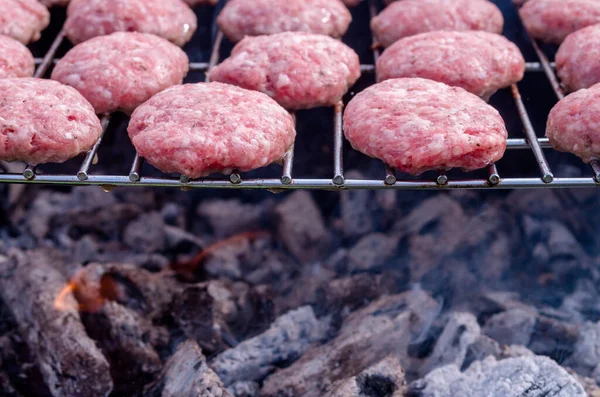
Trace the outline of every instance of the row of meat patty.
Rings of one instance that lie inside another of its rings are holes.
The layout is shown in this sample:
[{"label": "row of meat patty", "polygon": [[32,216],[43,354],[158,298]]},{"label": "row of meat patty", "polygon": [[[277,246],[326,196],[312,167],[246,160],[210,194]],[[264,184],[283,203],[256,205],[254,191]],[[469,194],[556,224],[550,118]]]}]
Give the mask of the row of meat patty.
[{"label": "row of meat patty", "polygon": [[[229,0],[217,18],[218,27],[236,44],[230,56],[208,72],[211,83],[181,84],[188,71],[189,58],[180,47],[190,40],[198,23],[190,6],[215,4],[214,0],[45,0],[0,0],[0,160],[37,164],[64,161],[89,150],[102,133],[98,115],[119,111],[132,115],[127,132],[140,155],[160,170],[196,178],[215,172],[247,171],[280,161],[297,136],[290,110],[337,105],[362,75],[358,55],[341,41],[352,20],[348,7],[360,3],[354,0]],[[352,98],[344,111],[344,134],[355,149],[410,174],[454,168],[479,169],[499,160],[506,150],[507,131],[501,115],[486,102],[496,91],[522,80],[526,64],[518,48],[501,35],[504,16],[489,0],[393,0],[371,23],[373,36],[383,52],[376,65],[377,83]],[[566,90],[576,91],[557,104],[549,116],[547,134],[555,148],[579,155],[586,162],[600,157],[600,85],[600,28],[600,0],[528,0],[519,10],[525,26],[534,38],[562,44],[556,58],[558,73]],[[50,20],[46,6],[67,6],[66,35],[75,46],[54,66],[50,80],[32,78],[35,62],[25,44],[37,39]]]}]

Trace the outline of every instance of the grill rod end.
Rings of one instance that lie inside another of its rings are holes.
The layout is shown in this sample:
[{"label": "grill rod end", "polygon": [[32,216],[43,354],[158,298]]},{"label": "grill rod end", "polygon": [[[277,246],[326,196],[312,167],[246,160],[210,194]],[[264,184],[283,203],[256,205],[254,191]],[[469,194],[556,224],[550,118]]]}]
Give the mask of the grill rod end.
[{"label": "grill rod end", "polygon": [[88,179],[88,173],[84,171],[80,171],[77,173],[77,177],[79,181],[84,181]]},{"label": "grill rod end", "polygon": [[28,164],[24,170],[23,173],[23,177],[27,180],[32,180],[34,179],[36,175],[35,176],[36,167]]},{"label": "grill rod end", "polygon": [[345,183],[345,179],[343,175],[339,175],[339,174],[334,176],[333,181],[334,184],[340,186],[344,184]]},{"label": "grill rod end", "polygon": [[544,183],[549,184],[553,182],[554,180],[554,175],[551,173],[547,173],[543,175],[542,179]]},{"label": "grill rod end", "polygon": [[448,183],[448,179],[447,175],[443,174],[442,174],[437,177],[436,182],[439,185],[445,185]]}]

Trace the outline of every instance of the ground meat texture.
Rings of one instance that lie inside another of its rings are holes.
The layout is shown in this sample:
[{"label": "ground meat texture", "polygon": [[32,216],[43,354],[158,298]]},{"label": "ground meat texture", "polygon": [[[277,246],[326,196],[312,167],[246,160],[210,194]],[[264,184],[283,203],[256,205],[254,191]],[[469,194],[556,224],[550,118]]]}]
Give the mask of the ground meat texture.
[{"label": "ground meat texture", "polygon": [[270,96],[287,109],[299,109],[335,105],[360,76],[360,66],[358,55],[350,48],[340,41],[327,36],[298,32],[286,32],[268,36],[247,37],[235,46],[230,57],[211,71],[210,80],[232,84],[248,89],[260,91]]},{"label": "ground meat texture", "polygon": [[401,39],[384,51],[377,63],[377,81],[403,77],[422,77],[460,87],[487,100],[499,89],[520,81],[523,77],[525,69],[525,62],[521,53],[517,46],[499,34],[480,31],[451,32],[447,31],[433,31]]},{"label": "ground meat texture", "polygon": [[575,91],[583,88],[587,88],[597,83],[600,83],[600,25],[593,25],[580,30],[569,35],[561,45],[555,57],[558,75],[560,78],[564,87],[569,91]]},{"label": "ground meat texture", "polygon": [[99,137],[102,130],[100,123],[91,105],[73,88],[51,80],[27,78],[0,79],[0,160],[9,161],[23,161],[33,165],[44,163],[60,163],[89,150]]},{"label": "ground meat texture", "polygon": [[97,37],[77,45],[58,62],[52,73],[52,79],[74,87],[89,101],[98,113],[109,113],[119,109],[128,114],[155,94],[173,85],[181,84],[188,70],[189,61],[187,55],[178,47],[163,38],[149,34],[130,32],[117,32],[110,35]]},{"label": "ground meat texture", "polygon": [[47,7],[60,6],[64,7],[65,6],[69,4],[70,0],[37,0],[39,1],[44,5]]},{"label": "ground meat texture", "polygon": [[50,18],[49,10],[36,0],[0,0],[0,35],[5,35],[13,38],[24,44],[40,39],[40,32],[48,26]]},{"label": "ground meat texture", "polygon": [[486,0],[403,0],[392,3],[371,21],[371,27],[380,45],[385,47],[389,46],[401,38],[431,31],[443,30],[450,31],[481,30],[496,33],[501,33],[503,26],[503,17],[501,11],[492,3]]},{"label": "ground meat texture", "polygon": [[587,163],[594,160],[600,159],[600,85],[595,85],[587,89],[583,89],[569,95],[557,103],[550,112],[547,123],[546,133],[552,145],[556,150],[573,153]]},{"label": "ground meat texture", "polygon": [[342,1],[346,6],[350,7],[357,6],[363,0],[342,0]]},{"label": "ground meat texture", "polygon": [[291,115],[273,100],[264,94],[221,83],[214,82],[182,85],[172,87],[158,94],[136,109],[131,118],[128,129],[129,135],[140,156],[165,173],[175,172],[195,179],[216,172],[229,173],[233,170],[247,171],[280,161],[295,139],[295,128]]},{"label": "ground meat texture", "polygon": [[467,170],[479,169],[502,158],[506,148],[507,131],[503,120],[497,111],[478,97],[460,88],[421,78],[403,78],[387,80],[370,87],[353,98],[348,105],[344,115],[344,134],[355,149],[369,156],[377,158],[401,171],[416,175],[428,170],[445,170],[457,167]]},{"label": "ground meat texture", "polygon": [[202,5],[216,5],[218,2],[218,0],[184,0],[185,3],[193,7],[193,6]]},{"label": "ground meat texture", "polygon": [[538,39],[548,42],[559,44],[571,33],[594,24],[600,23],[600,0],[529,0],[520,8],[519,12],[524,25],[527,30],[532,37]]},{"label": "ground meat texture", "polygon": [[67,10],[67,19],[65,25],[66,33],[69,39],[75,44],[82,42],[97,36],[107,35],[119,31],[132,31],[155,34],[181,46],[190,40],[197,26],[197,19],[190,7],[180,0],[72,0]]},{"label": "ground meat texture", "polygon": [[217,19],[218,26],[230,40],[237,42],[247,36],[254,36],[271,34],[289,31],[301,31],[327,35],[338,38],[342,36],[348,28],[352,18],[346,6],[339,0],[229,0]]},{"label": "ground meat texture", "polygon": [[19,42],[7,36],[0,35],[0,79],[15,77],[32,77],[35,68],[34,59],[29,49]]}]

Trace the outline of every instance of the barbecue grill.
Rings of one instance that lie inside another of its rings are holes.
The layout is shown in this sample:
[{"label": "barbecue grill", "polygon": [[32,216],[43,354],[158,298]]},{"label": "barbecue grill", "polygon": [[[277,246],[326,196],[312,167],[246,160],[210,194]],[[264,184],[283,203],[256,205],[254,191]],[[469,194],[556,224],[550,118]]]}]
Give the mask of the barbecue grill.
[{"label": "barbecue grill", "polygon": [[[395,169],[380,163],[380,178],[362,179],[346,178],[344,174],[342,116],[344,104],[340,103],[333,108],[333,130],[330,135],[333,142],[333,167],[330,178],[308,177],[310,178],[294,178],[294,146],[290,149],[283,159],[283,171],[280,178],[246,178],[245,174],[233,173],[227,178],[206,178],[191,180],[185,176],[180,177],[145,175],[142,171],[143,159],[136,154],[131,160],[130,173],[120,175],[91,173],[90,169],[95,161],[104,136],[111,121],[111,115],[102,117],[103,134],[84,158],[77,174],[65,174],[38,172],[35,167],[27,165],[21,173],[0,173],[0,183],[64,185],[97,185],[109,189],[115,186],[131,186],[174,187],[186,189],[199,188],[244,189],[267,189],[277,191],[291,189],[489,189],[600,187],[600,163],[593,160],[587,173],[580,177],[555,177],[552,166],[546,158],[543,150],[551,147],[547,139],[538,136],[543,132],[535,130],[526,106],[519,90],[519,84],[514,84],[509,89],[516,111],[514,117],[520,119],[524,138],[509,138],[507,144],[508,151],[529,152],[535,158],[540,174],[536,177],[514,176],[504,177],[502,168],[493,164],[488,167],[486,175],[476,179],[469,172],[451,176],[441,173],[429,178],[415,179],[397,175]],[[562,99],[564,95],[554,71],[554,66],[536,41],[529,39],[539,61],[526,63],[526,74],[544,74],[557,99]],[[36,77],[43,77],[56,60],[58,50],[65,40],[64,29],[60,29],[43,58],[37,59]],[[190,62],[190,72],[207,72],[222,59],[225,39],[222,32],[217,32],[213,45],[209,62]],[[360,65],[363,74],[375,73],[375,64],[379,55],[379,49],[373,49],[373,63]],[[377,0],[367,0],[371,19],[377,14],[379,7]],[[514,135],[519,131],[509,131],[509,135]]]}]

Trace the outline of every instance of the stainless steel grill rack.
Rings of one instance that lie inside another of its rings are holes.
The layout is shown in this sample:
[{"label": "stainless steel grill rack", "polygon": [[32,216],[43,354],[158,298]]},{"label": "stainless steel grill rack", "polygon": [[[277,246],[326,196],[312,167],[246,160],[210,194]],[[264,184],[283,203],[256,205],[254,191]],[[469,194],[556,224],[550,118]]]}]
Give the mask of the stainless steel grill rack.
[{"label": "stainless steel grill rack", "polygon": [[[102,141],[102,135],[92,149],[85,157],[76,175],[54,175],[37,173],[35,167],[26,166],[22,173],[0,173],[0,183],[67,185],[96,185],[108,189],[117,186],[175,187],[184,189],[201,188],[248,189],[266,189],[278,191],[292,189],[486,189],[547,188],[600,187],[600,163],[591,162],[591,171],[589,177],[569,178],[555,178],[551,168],[546,159],[543,150],[551,147],[547,139],[537,137],[517,85],[509,87],[523,127],[525,138],[519,139],[508,139],[507,146],[508,150],[522,150],[531,151],[536,160],[540,173],[539,178],[504,178],[495,164],[488,166],[487,178],[475,179],[453,179],[441,172],[436,178],[419,180],[407,179],[398,179],[394,169],[382,163],[381,179],[348,179],[344,178],[342,116],[343,102],[333,108],[334,123],[333,138],[333,170],[331,179],[307,178],[299,179],[293,178],[294,154],[294,146],[290,149],[283,159],[283,173],[279,179],[245,179],[238,173],[231,174],[228,179],[203,179],[191,180],[184,175],[179,178],[159,177],[145,177],[140,171],[144,159],[135,154],[128,175],[96,175],[89,172]],[[559,100],[563,98],[564,94],[554,72],[554,66],[548,59],[536,42],[532,39],[531,43],[540,62],[527,62],[526,69],[527,73],[544,73]],[[51,64],[56,61],[56,52],[65,39],[64,30],[60,30],[44,58],[37,59],[36,77],[44,76]],[[219,31],[214,42],[209,63],[190,63],[190,71],[206,72],[219,62],[219,54],[224,35]],[[378,11],[374,0],[369,0],[369,8],[371,19]],[[361,65],[362,73],[375,73],[375,65]],[[105,132],[110,120],[110,115],[101,119]],[[376,63],[379,53],[375,48],[373,56]]]}]

